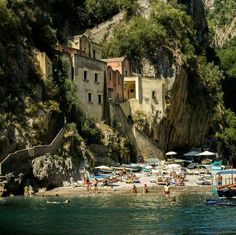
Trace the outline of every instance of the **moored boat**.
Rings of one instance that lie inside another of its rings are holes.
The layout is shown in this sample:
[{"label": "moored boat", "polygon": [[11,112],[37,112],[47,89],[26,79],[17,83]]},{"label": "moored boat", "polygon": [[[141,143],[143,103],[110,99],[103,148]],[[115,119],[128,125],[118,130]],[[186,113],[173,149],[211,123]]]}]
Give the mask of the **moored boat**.
[{"label": "moored boat", "polygon": [[236,184],[234,182],[234,175],[236,174],[236,170],[223,170],[225,171],[220,171],[215,174],[218,175],[228,175],[231,180],[231,183],[223,185],[218,185],[217,188],[217,192],[219,197],[236,197]]},{"label": "moored boat", "polygon": [[218,206],[236,206],[236,203],[229,201],[222,201],[214,199],[207,199],[205,203],[205,204],[209,205]]}]

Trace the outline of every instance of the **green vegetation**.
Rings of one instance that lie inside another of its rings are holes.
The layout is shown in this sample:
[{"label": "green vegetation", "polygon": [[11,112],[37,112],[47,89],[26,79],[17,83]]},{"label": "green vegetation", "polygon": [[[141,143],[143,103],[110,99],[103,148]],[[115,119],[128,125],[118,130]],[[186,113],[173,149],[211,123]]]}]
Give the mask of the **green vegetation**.
[{"label": "green vegetation", "polygon": [[222,140],[227,151],[226,154],[226,156],[230,156],[231,158],[235,158],[236,154],[236,118],[235,114],[231,111],[226,109],[224,119],[223,125],[224,123],[224,130],[219,136],[220,139]]},{"label": "green vegetation", "polygon": [[217,66],[212,63],[207,63],[206,58],[204,57],[199,57],[198,60],[198,71],[200,80],[202,83],[206,93],[209,99],[206,100],[206,102],[210,102],[210,107],[214,109],[218,104],[223,102],[222,82],[224,78],[224,77],[218,66]]},{"label": "green vegetation", "polygon": [[210,26],[214,26],[212,27],[218,26],[222,27],[223,26],[229,24],[236,15],[236,10],[235,12],[236,6],[236,2],[233,0],[221,1],[223,0],[214,0],[214,8],[211,9],[208,13],[208,18],[210,22]]},{"label": "green vegetation", "polygon": [[86,10],[88,14],[89,18],[89,22],[91,26],[93,22],[102,22],[109,17],[111,17],[116,14],[120,11],[125,10],[127,11],[127,16],[131,17],[131,16],[135,14],[138,7],[137,1],[135,0],[109,0],[103,1],[91,0],[87,0],[85,6],[86,4]]},{"label": "green vegetation", "polygon": [[155,64],[161,47],[165,51],[168,53],[173,53],[174,51],[178,51],[188,59],[194,55],[194,47],[191,42],[194,37],[194,32],[191,17],[187,15],[185,11],[180,8],[178,9],[170,5],[161,3],[153,3],[152,13],[150,19],[147,19],[141,16],[134,17],[129,21],[115,31],[113,39],[106,44],[106,48],[107,56],[120,56],[125,54],[130,58],[139,64],[142,58],[147,58]]},{"label": "green vegetation", "polygon": [[[222,128],[219,128],[219,138],[222,142],[227,152],[226,155],[231,156],[235,156],[235,148],[236,144],[235,139],[236,127],[235,123],[236,103],[235,99],[236,85],[236,52],[235,48],[236,44],[236,38],[231,38],[230,34],[228,39],[227,37],[226,41],[222,42],[223,46],[220,48],[216,48],[217,55],[219,58],[219,66],[223,69],[225,76],[222,86],[224,95],[224,103],[227,110],[223,113],[223,117],[218,121],[218,125]],[[236,16],[236,2],[233,0],[224,1],[218,0],[214,0],[214,7],[208,10],[207,15],[211,38],[213,40],[216,32],[223,29],[223,30],[231,25]]]},{"label": "green vegetation", "polygon": [[236,38],[233,38],[233,39],[225,43],[225,45],[221,48],[217,49],[217,53],[220,59],[221,65],[224,70],[229,77],[236,77]]},{"label": "green vegetation", "polygon": [[225,73],[226,78],[223,84],[224,98],[226,107],[229,108],[236,113],[236,103],[235,99],[236,87],[236,38],[234,38],[225,43],[223,47],[216,50],[220,60],[220,64]]}]

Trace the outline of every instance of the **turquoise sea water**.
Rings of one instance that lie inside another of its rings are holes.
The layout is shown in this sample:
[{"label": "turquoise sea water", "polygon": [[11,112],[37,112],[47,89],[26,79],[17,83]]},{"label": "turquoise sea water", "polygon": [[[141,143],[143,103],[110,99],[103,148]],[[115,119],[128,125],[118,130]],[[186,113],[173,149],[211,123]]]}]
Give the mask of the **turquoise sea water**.
[{"label": "turquoise sea water", "polygon": [[[176,197],[176,202],[172,202],[172,197],[158,196],[154,194],[132,196],[134,195],[97,196],[61,198],[49,197],[38,198],[13,197],[0,199],[0,234],[99,234],[198,234],[236,234],[236,207],[226,207],[208,206],[204,204],[206,198],[206,194],[183,194]],[[47,201],[58,201],[62,202],[68,198],[71,202],[67,204],[48,204]]]}]

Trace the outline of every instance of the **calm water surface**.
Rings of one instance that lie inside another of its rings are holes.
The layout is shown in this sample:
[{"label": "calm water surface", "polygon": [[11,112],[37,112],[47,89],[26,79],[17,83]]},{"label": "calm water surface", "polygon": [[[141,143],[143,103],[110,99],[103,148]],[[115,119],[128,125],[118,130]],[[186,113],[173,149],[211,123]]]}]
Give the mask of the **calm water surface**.
[{"label": "calm water surface", "polygon": [[188,194],[177,196],[175,203],[169,198],[152,194],[134,196],[130,195],[101,196],[75,197],[69,198],[70,202],[69,204],[47,204],[46,201],[60,201],[62,202],[68,198],[55,198],[53,197],[35,198],[13,197],[0,199],[0,234],[101,234],[200,234],[236,234],[236,207],[227,207],[207,206],[203,203],[207,194]]}]

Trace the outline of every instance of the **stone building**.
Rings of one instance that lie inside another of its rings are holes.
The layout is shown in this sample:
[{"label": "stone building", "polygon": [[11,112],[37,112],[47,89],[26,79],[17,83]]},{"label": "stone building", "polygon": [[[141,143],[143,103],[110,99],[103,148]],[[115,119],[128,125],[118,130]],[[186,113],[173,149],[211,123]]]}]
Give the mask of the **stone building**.
[{"label": "stone building", "polygon": [[111,67],[112,66],[108,66],[107,69],[107,84],[109,101],[110,103],[117,102],[115,103],[120,103],[124,101],[123,88],[123,77],[118,70],[114,71]]},{"label": "stone building", "polygon": [[77,49],[84,52],[86,56],[92,58],[100,60],[102,57],[103,51],[103,47],[99,44],[84,34],[82,35],[77,35],[72,38],[69,42],[69,46],[75,49]]},{"label": "stone building", "polygon": [[127,113],[127,116],[130,115],[135,119],[140,115],[144,117],[151,122],[153,118],[158,116],[162,117],[165,109],[164,88],[164,80],[162,79],[149,78],[145,77],[134,76],[124,77],[124,98],[129,104],[129,109],[131,113]]},{"label": "stone building", "polygon": [[114,58],[102,59],[103,61],[107,63],[107,79],[108,93],[110,102],[113,102],[120,103],[124,101],[124,77],[126,76],[130,76],[131,74],[131,64],[129,60],[125,57],[117,57],[119,58]]},{"label": "stone building", "polygon": [[35,55],[39,65],[41,71],[42,77],[44,80],[48,78],[50,76],[52,76],[52,62],[45,52],[41,52],[37,50],[35,50]]},{"label": "stone building", "polygon": [[107,89],[104,83],[106,79],[106,68],[107,66],[105,62],[92,58],[78,54],[74,54],[74,81],[77,87],[81,107],[85,114],[91,117],[95,118],[96,121],[100,121],[104,119],[104,107],[106,99],[104,97],[104,89]]},{"label": "stone building", "polygon": [[106,62],[87,56],[85,52],[79,49],[66,46],[62,45],[58,45],[57,50],[61,52],[62,56],[67,64],[69,77],[73,80],[76,85],[81,108],[85,115],[93,118],[97,121],[101,121],[106,119],[105,115],[109,115],[103,111],[108,109],[104,106],[108,106],[108,102],[103,102],[107,100],[107,97],[104,98],[104,93],[107,93],[106,76],[106,70],[107,66]]},{"label": "stone building", "polygon": [[103,59],[107,64],[107,66],[110,66],[114,71],[118,70],[123,77],[125,77],[130,76],[132,72],[131,69],[131,62],[127,59],[128,58],[124,56],[124,57],[111,58]]}]

